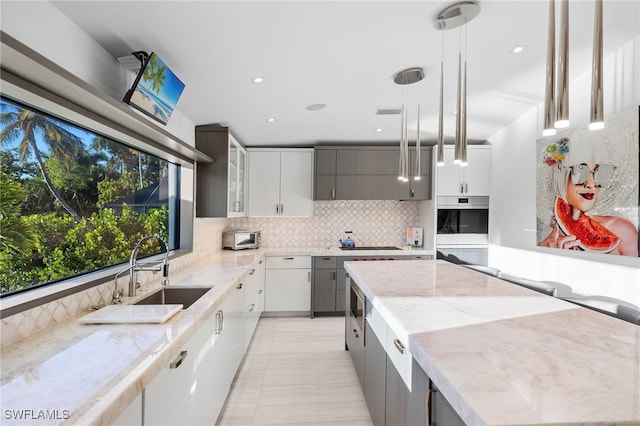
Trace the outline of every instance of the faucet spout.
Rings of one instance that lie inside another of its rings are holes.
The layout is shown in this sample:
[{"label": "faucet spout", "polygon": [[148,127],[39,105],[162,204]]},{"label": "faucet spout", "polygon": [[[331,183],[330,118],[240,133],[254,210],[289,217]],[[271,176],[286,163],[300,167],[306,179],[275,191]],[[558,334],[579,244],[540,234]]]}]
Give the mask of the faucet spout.
[{"label": "faucet spout", "polygon": [[[151,271],[155,272],[162,271],[162,276],[161,283],[163,286],[169,284],[169,266],[168,257],[170,249],[168,242],[163,237],[158,234],[152,234],[143,237],[136,243],[131,253],[129,267],[129,296],[135,296],[138,284],[137,281],[137,271]],[[161,265],[150,266],[149,263],[137,262],[138,252],[143,242],[153,238],[160,240],[163,244],[165,248],[165,255]]]}]

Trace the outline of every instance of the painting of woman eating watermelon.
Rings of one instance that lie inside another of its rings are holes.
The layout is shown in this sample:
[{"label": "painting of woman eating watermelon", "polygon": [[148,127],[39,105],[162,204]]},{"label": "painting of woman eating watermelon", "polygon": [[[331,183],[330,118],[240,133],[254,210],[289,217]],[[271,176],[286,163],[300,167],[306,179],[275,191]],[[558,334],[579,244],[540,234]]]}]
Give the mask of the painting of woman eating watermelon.
[{"label": "painting of woman eating watermelon", "polygon": [[602,130],[574,129],[560,135],[539,140],[537,220],[538,246],[637,257],[639,252],[638,229],[638,108],[629,112],[621,113],[607,121],[607,128]]}]

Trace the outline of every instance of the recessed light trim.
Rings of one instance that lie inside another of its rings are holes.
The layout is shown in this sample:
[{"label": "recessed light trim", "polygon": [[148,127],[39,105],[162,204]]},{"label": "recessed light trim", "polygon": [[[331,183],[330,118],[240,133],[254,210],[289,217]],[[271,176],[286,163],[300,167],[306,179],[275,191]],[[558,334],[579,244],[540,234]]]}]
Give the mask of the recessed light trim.
[{"label": "recessed light trim", "polygon": [[257,84],[263,83],[264,82],[264,78],[261,76],[256,76],[251,78],[252,83]]},{"label": "recessed light trim", "polygon": [[527,47],[527,45],[523,44],[517,44],[519,45],[515,45],[511,50],[510,53],[517,54],[522,53]]},{"label": "recessed light trim", "polygon": [[312,104],[307,106],[305,109],[308,111],[318,111],[323,109],[327,107],[327,105],[323,103],[315,103],[317,104]]},{"label": "recessed light trim", "polygon": [[384,131],[383,130],[382,128],[376,128],[375,131],[376,133],[380,133]]},{"label": "recessed light trim", "polygon": [[271,118],[267,118],[266,120],[268,123],[272,123],[276,122],[276,118],[270,117]]}]

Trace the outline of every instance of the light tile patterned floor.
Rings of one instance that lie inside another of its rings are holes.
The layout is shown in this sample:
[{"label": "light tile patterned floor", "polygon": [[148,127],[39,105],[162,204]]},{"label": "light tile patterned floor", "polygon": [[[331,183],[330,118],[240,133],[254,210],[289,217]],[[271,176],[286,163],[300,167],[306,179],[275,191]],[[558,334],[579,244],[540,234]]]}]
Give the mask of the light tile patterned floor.
[{"label": "light tile patterned floor", "polygon": [[348,352],[344,350],[344,317],[317,317],[313,319],[299,318],[262,318],[259,323],[221,414],[217,426],[246,425],[331,425],[372,426],[371,420]]}]

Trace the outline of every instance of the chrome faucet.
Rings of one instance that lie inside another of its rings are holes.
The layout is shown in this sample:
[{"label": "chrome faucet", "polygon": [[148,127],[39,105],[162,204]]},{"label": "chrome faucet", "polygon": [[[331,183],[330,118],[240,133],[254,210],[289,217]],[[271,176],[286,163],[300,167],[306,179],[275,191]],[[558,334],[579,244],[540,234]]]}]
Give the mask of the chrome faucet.
[{"label": "chrome faucet", "polygon": [[[159,271],[162,271],[161,285],[165,286],[169,284],[169,268],[168,257],[170,248],[166,240],[158,234],[152,234],[143,237],[136,243],[132,251],[128,270],[129,272],[129,285],[128,296],[131,297],[136,295],[136,290],[139,285],[137,281],[137,271],[152,271],[154,274]],[[140,246],[145,240],[155,238],[161,241],[165,247],[165,256],[160,266],[156,262],[138,262],[136,260]]]}]

